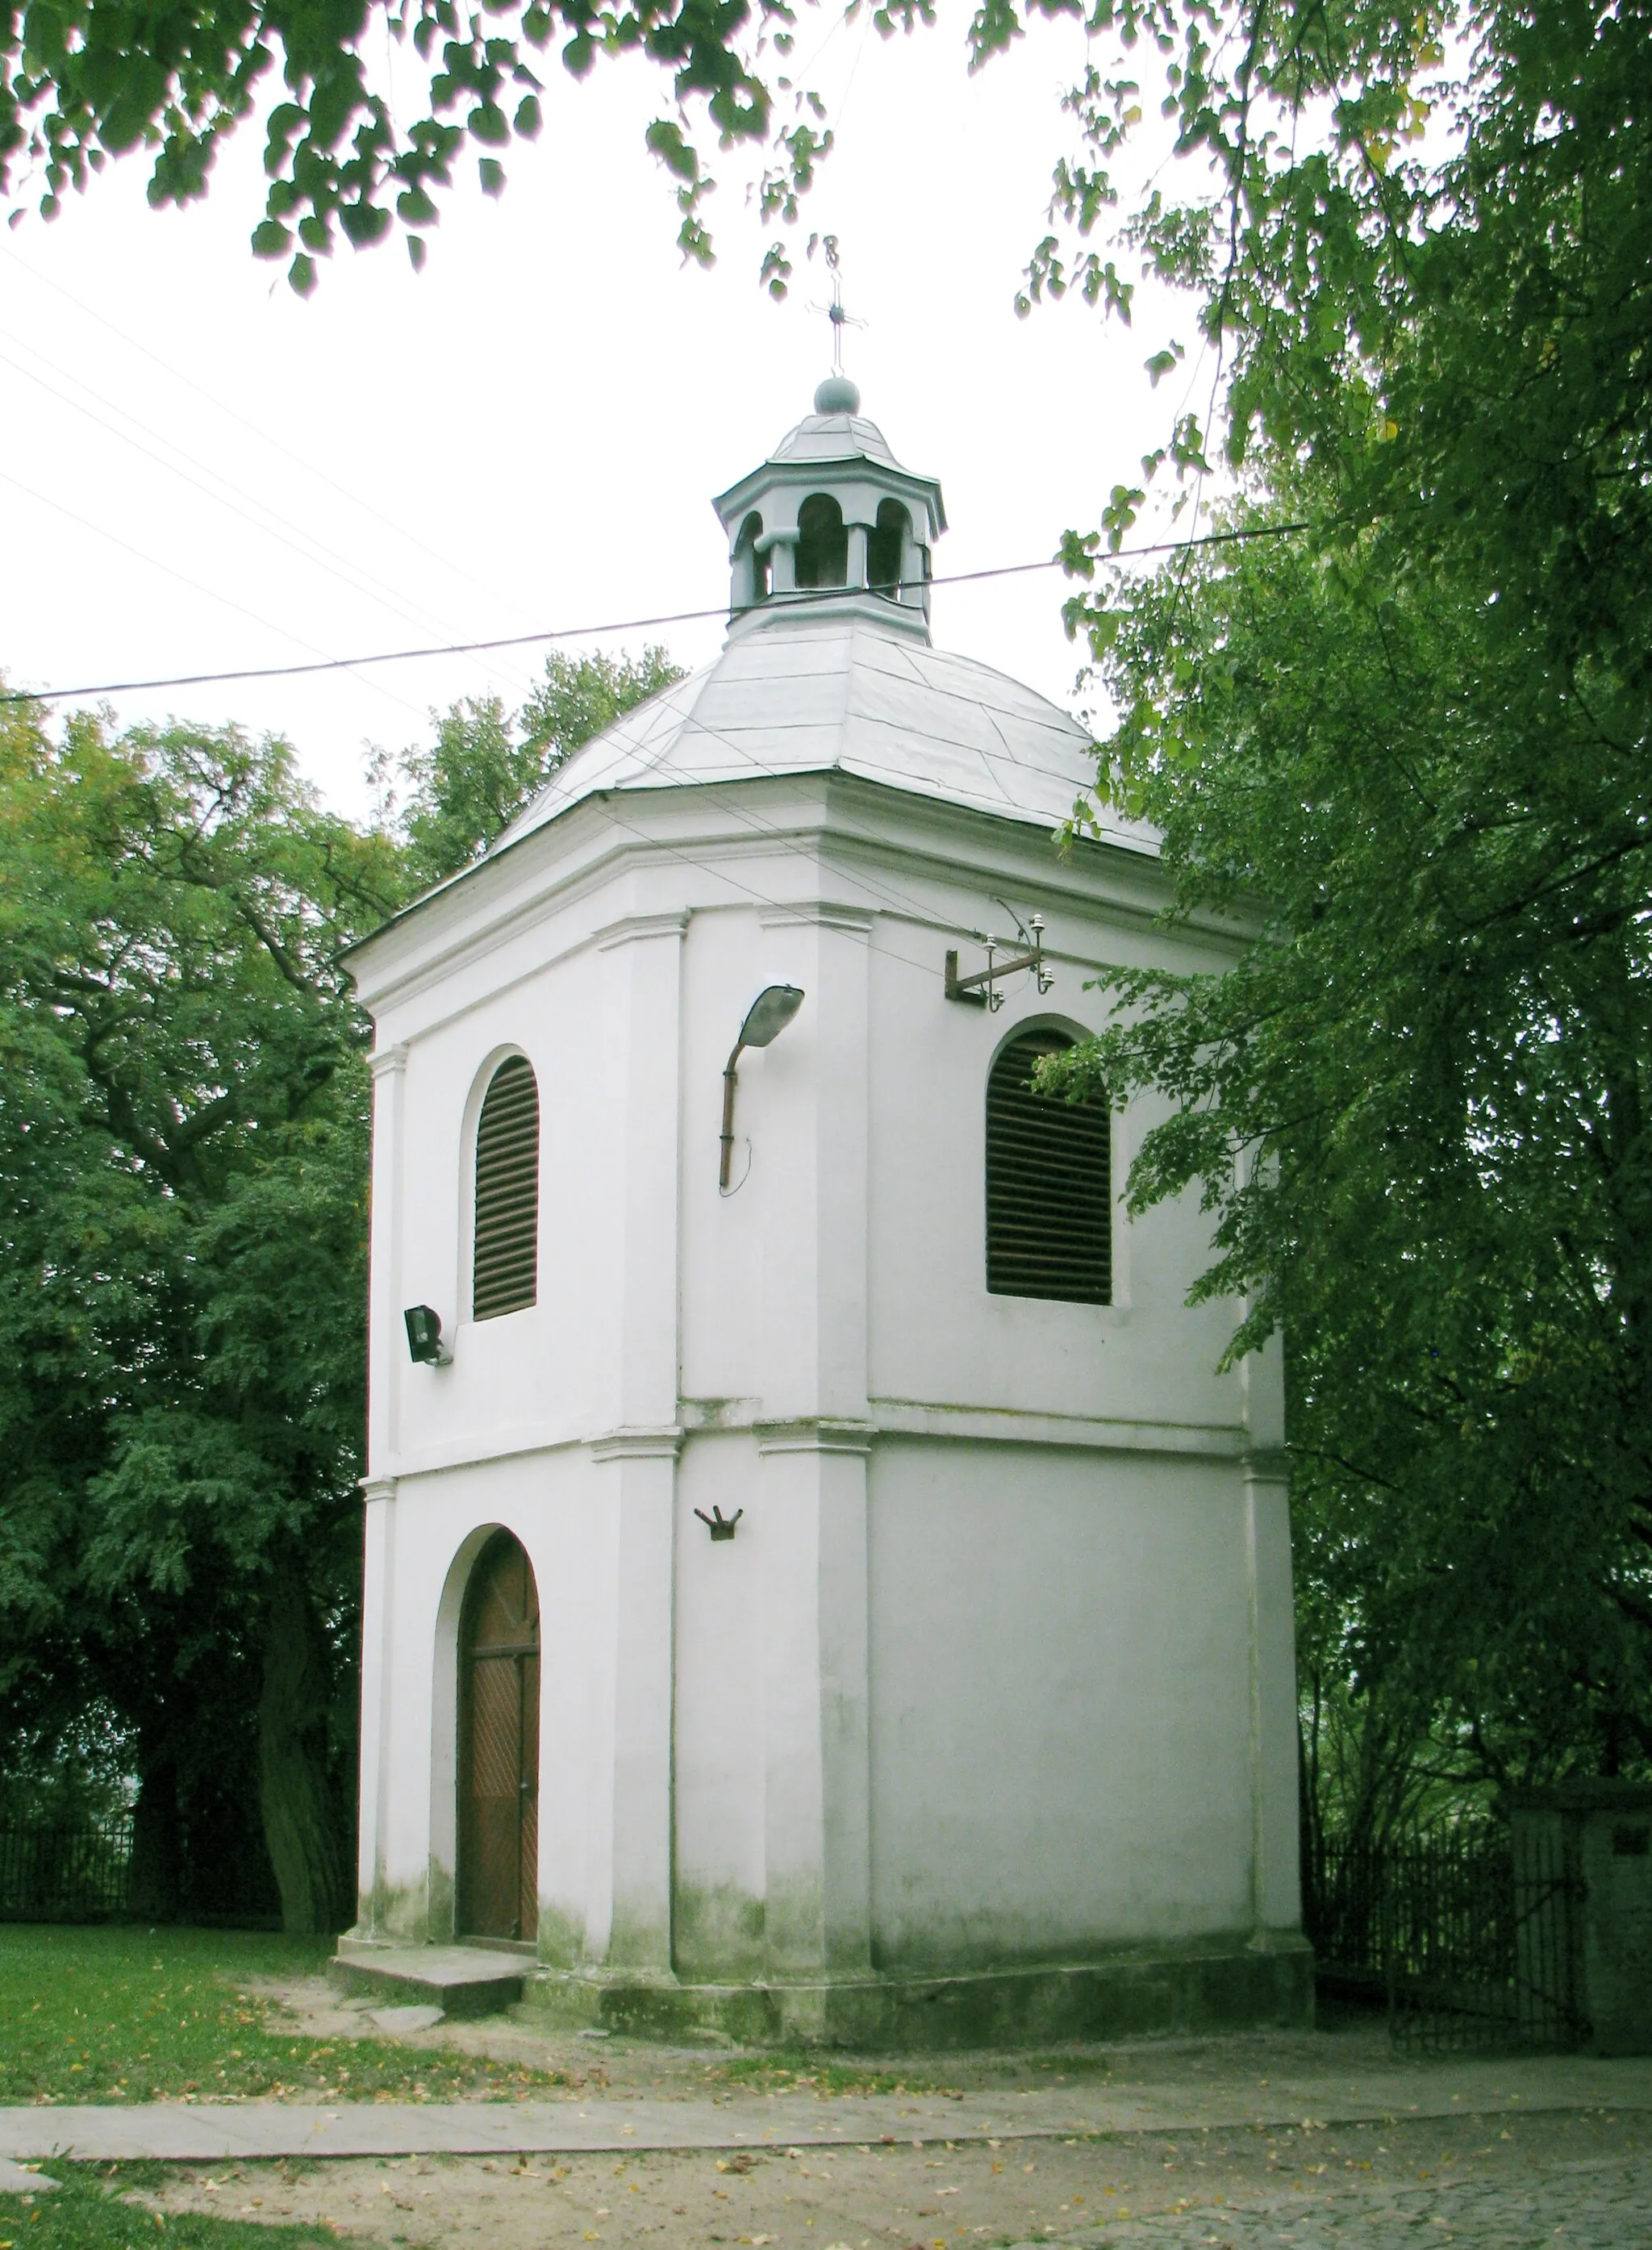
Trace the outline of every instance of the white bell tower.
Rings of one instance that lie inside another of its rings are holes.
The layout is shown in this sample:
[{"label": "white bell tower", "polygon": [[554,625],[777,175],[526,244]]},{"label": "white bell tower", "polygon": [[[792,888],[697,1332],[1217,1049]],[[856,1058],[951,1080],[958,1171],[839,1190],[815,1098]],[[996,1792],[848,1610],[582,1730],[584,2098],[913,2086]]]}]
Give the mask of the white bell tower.
[{"label": "white bell tower", "polygon": [[[1296,1714],[1282,1370],[1277,1350],[1228,1368],[1232,1308],[1187,1301],[1211,1248],[1196,1197],[1131,1218],[1120,1195],[1150,1105],[1050,1101],[1032,1082],[1038,1060],[1105,1025],[1110,967],[1221,971],[1243,933],[1160,920],[1169,893],[1153,832],[1100,807],[1097,830],[1057,850],[1057,832],[1097,770],[1087,728],[1040,694],[930,639],[931,554],[946,523],[938,483],[904,468],[838,374],[798,425],[715,502],[733,572],[728,638],[717,658],[582,747],[485,855],[357,948],[350,965],[376,1032],[360,1922],[341,1948],[341,1975],[504,1981],[562,2019],[680,2035],[712,2024],[740,2038],[952,2046],[1304,2019],[1312,1998],[1298,1897]],[[979,968],[1006,913],[1036,934],[1031,955]]]}]

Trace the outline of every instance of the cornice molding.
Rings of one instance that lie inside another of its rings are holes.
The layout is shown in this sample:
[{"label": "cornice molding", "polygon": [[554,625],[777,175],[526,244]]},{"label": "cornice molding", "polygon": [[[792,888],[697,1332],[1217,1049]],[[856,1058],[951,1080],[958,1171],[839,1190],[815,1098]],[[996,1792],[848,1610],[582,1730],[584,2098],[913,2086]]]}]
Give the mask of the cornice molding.
[{"label": "cornice molding", "polygon": [[1246,1460],[1243,1429],[1237,1425],[1179,1424],[1145,1419],[1064,1415],[1035,1411],[878,1398],[870,1403],[880,1439],[919,1439],[969,1443],[1002,1443],[1104,1453],[1154,1453],[1200,1458],[1240,1466]]},{"label": "cornice molding", "polygon": [[[671,859],[706,871],[706,890],[685,913],[749,912],[749,899],[729,900],[714,890],[717,866],[772,855],[831,855],[833,875],[853,874],[860,864],[912,879],[933,877],[951,889],[1015,887],[1098,928],[1153,929],[1168,893],[1154,853],[1119,836],[1079,839],[1065,860],[1052,851],[1049,833],[1037,826],[900,791],[841,772],[745,777],[703,793],[690,789],[622,791],[626,819],[616,825],[602,794],[584,801],[473,872],[483,890],[436,894],[428,908],[441,916],[427,940],[415,938],[403,915],[359,949],[389,949],[377,975],[355,974],[373,1013],[409,1004],[552,915],[565,913],[619,879]],[[1186,926],[1194,943],[1236,953],[1248,940],[1236,923],[1195,914]],[[515,970],[499,990],[541,974],[601,938],[589,928],[571,931],[548,955]],[[726,802],[748,794],[785,801],[785,816],[756,832]],[[932,916],[878,908],[867,910],[947,935],[954,922],[940,906]],[[1107,965],[1112,950],[1105,941],[1094,949],[1061,953],[1090,969]],[[418,1025],[419,1037],[470,1009],[470,1002]],[[669,930],[676,915],[629,917]],[[835,817],[840,801],[855,806],[853,826]],[[671,817],[662,818],[661,797],[672,800]]]},{"label": "cornice molding", "polygon": [[375,1052],[368,1058],[370,1078],[375,1082],[382,1079],[403,1075],[406,1070],[410,1052],[409,1042],[398,1041],[385,1049]]},{"label": "cornice molding", "polygon": [[806,925],[834,928],[869,938],[875,919],[875,910],[824,900],[777,903],[760,909],[759,922],[765,928]]},{"label": "cornice molding", "polygon": [[805,1418],[794,1420],[753,1423],[759,1453],[832,1453],[865,1456],[871,1453],[876,1425],[865,1421]]},{"label": "cornice molding", "polygon": [[628,916],[599,928],[592,934],[592,942],[600,951],[607,951],[634,942],[662,938],[674,938],[680,941],[687,931],[692,911],[685,908],[668,913]]},{"label": "cornice molding", "polygon": [[596,1462],[635,1459],[664,1459],[675,1460],[681,1450],[685,1432],[676,1425],[653,1427],[620,1428],[588,1440],[591,1460]]}]

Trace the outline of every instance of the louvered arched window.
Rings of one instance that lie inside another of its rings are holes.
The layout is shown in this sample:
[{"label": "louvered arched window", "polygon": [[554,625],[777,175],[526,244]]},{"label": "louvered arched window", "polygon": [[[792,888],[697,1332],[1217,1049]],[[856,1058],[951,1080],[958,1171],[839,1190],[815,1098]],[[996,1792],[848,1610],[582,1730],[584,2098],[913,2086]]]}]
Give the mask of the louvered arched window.
[{"label": "louvered arched window", "polygon": [[539,1108],[535,1075],[525,1057],[511,1055],[498,1066],[487,1087],[477,1124],[472,1317],[478,1322],[533,1306],[536,1298],[539,1147]]},{"label": "louvered arched window", "polygon": [[1104,1099],[1077,1105],[1035,1092],[1031,1075],[1040,1058],[1070,1048],[1073,1039],[1052,1027],[1021,1032],[1003,1047],[991,1069],[987,1093],[987,1287],[994,1294],[1091,1304],[1111,1302],[1111,1138],[1109,1107]]}]

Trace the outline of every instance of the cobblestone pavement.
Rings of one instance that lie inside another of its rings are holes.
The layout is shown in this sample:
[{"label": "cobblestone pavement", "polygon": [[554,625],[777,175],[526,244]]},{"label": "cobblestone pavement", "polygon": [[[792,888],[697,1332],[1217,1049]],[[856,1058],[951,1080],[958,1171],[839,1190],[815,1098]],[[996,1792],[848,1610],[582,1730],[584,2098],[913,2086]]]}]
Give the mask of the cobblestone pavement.
[{"label": "cobblestone pavement", "polygon": [[[1120,2221],[1070,2241],[1128,2250],[1277,2250],[1281,2244],[1308,2250],[1418,2250],[1419,2244],[1451,2242],[1484,2250],[1648,2250],[1652,2244],[1652,2158],[1562,2166],[1537,2181],[1446,2180],[1398,2191],[1375,2188],[1323,2197],[1292,2195],[1221,2211],[1204,2209]],[[1030,2239],[1019,2250],[1050,2250],[1063,2239],[1049,2233]]]},{"label": "cobblestone pavement", "polygon": [[1413,2250],[1442,2242],[1490,2250],[1652,2250],[1652,2121],[1644,2111],[1600,2110],[1512,2116],[1505,2111],[1329,2125],[1222,2128],[971,2143],[894,2140],[858,2146],[567,2152],[558,2157],[365,2158],[144,2169],[99,2168],[114,2192],[126,2184],[159,2213],[195,2211],[315,2224],[361,2250]]}]

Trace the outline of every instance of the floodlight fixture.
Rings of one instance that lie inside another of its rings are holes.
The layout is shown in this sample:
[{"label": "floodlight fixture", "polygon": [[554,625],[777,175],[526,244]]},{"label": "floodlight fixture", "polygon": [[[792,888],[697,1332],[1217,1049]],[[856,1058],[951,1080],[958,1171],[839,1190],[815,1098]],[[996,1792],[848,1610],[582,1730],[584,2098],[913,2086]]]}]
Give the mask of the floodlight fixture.
[{"label": "floodlight fixture", "polygon": [[440,1315],[430,1306],[423,1304],[404,1308],[404,1319],[410,1357],[416,1363],[444,1365],[451,1363],[452,1354],[444,1342]]},{"label": "floodlight fixture", "polygon": [[767,1047],[795,1018],[806,997],[802,989],[787,984],[766,987],[749,1006],[724,1073],[723,1115],[719,1151],[719,1191],[728,1191],[733,1137],[733,1128],[737,1067],[740,1056],[747,1048]]}]

